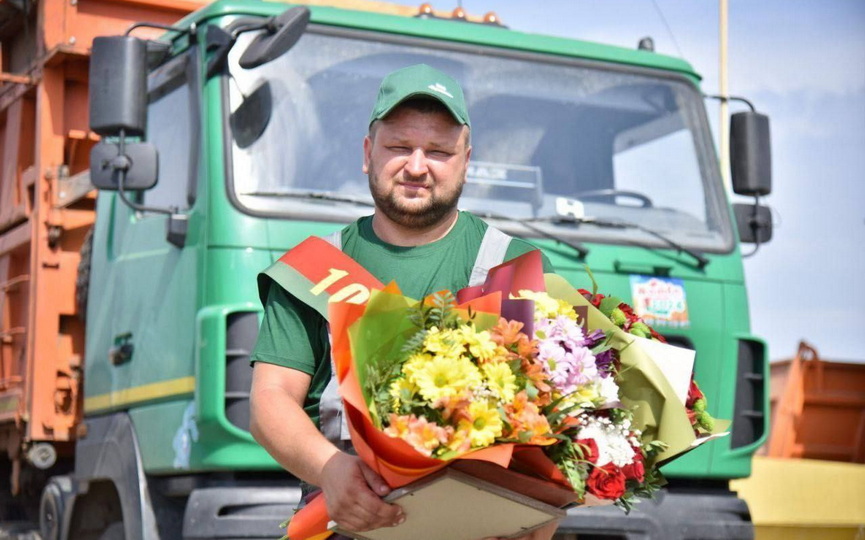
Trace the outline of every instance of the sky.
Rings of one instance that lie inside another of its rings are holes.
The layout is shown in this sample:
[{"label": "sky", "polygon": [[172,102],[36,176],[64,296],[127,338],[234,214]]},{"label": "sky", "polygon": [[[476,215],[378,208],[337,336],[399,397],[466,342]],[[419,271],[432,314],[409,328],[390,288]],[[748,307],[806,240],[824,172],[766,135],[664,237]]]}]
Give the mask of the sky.
[{"label": "sky", "polygon": [[[762,113],[770,116],[772,139],[773,193],[762,201],[773,209],[774,239],[744,261],[750,305],[752,331],[768,341],[772,360],[794,357],[800,340],[805,339],[827,360],[865,362],[865,172],[865,0],[729,0],[729,92],[749,98]],[[538,3],[521,0],[462,0],[462,7],[473,16],[494,10],[505,24],[514,30],[600,42],[634,48],[642,37],[652,36],[657,52],[687,59],[703,77],[702,90],[710,95],[719,93],[718,2],[705,0],[546,0]],[[717,140],[718,105],[706,102]],[[457,0],[431,2],[439,10],[457,7]],[[746,198],[733,195],[734,202],[749,202]],[[732,112],[743,109],[734,103]]]}]

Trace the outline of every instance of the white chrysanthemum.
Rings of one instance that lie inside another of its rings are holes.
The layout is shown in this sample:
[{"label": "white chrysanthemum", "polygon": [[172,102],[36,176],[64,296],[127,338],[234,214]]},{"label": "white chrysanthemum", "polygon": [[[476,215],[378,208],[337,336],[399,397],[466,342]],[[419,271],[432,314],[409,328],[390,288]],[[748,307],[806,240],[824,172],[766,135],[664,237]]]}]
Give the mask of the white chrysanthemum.
[{"label": "white chrysanthemum", "polygon": [[600,380],[598,392],[603,399],[605,405],[609,405],[619,401],[619,388],[612,376],[608,377],[602,377]]},{"label": "white chrysanthemum", "polygon": [[618,467],[624,467],[634,461],[635,453],[630,440],[630,421],[625,420],[619,425],[614,425],[607,419],[602,419],[591,417],[584,417],[585,423],[578,435],[578,439],[594,439],[598,448],[598,459],[596,466],[601,467],[611,462]]}]

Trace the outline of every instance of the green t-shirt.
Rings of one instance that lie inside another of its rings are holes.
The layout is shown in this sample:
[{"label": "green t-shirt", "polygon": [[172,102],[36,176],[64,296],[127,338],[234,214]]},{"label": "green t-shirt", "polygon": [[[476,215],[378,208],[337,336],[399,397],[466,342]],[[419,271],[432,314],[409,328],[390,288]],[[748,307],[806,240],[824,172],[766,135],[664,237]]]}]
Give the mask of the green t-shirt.
[{"label": "green t-shirt", "polygon": [[[362,218],[345,228],[342,233],[342,249],[384,284],[395,281],[405,295],[418,300],[432,293],[447,289],[455,292],[467,286],[487,224],[469,212],[460,212],[457,222],[445,237],[433,243],[412,247],[401,247],[385,243],[376,236],[372,227],[372,215]],[[264,316],[256,345],[251,356],[251,361],[275,364],[298,370],[313,377],[304,407],[317,426],[319,417],[318,406],[320,398],[331,376],[330,349],[326,322],[321,315],[286,292],[281,286],[271,282],[266,301]],[[509,260],[537,248],[523,240],[514,238],[510,243],[504,260]],[[544,255],[544,272],[552,271],[551,265]]]}]

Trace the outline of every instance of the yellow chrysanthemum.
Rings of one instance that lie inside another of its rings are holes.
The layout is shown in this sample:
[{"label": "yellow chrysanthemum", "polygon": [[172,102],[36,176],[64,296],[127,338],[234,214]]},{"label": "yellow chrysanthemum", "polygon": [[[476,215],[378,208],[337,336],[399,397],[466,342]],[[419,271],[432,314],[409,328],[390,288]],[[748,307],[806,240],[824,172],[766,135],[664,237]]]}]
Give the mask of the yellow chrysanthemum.
[{"label": "yellow chrysanthemum", "polygon": [[485,401],[477,401],[472,403],[468,406],[466,417],[460,420],[458,424],[458,431],[466,431],[471,442],[471,447],[476,448],[482,448],[490,445],[494,442],[495,438],[501,435],[503,427],[501,418],[497,409],[489,406]]},{"label": "yellow chrysanthemum", "polygon": [[418,392],[418,388],[412,381],[404,377],[393,380],[389,388],[389,394],[392,399],[392,405],[395,410],[399,410],[400,406],[408,399],[411,399]]},{"label": "yellow chrysanthemum", "polygon": [[459,356],[464,350],[464,343],[462,335],[458,332],[448,329],[441,330],[436,327],[432,327],[428,332],[424,340],[424,348],[434,355],[455,358]]},{"label": "yellow chrysanthemum", "polygon": [[601,398],[601,397],[595,384],[586,384],[578,387],[570,394],[566,396],[565,400],[567,403],[574,404],[580,407],[594,407]]},{"label": "yellow chrysanthemum", "polygon": [[516,378],[510,367],[505,363],[486,363],[481,368],[487,380],[487,384],[490,390],[498,397],[500,401],[509,402],[513,400],[516,390]]},{"label": "yellow chrysanthemum", "polygon": [[410,380],[418,387],[420,395],[426,400],[431,402],[444,397],[467,395],[469,390],[481,384],[482,378],[479,369],[464,357],[435,356],[423,366],[418,366],[409,376]]},{"label": "yellow chrysanthemum", "polygon": [[434,359],[433,355],[426,353],[417,353],[410,356],[402,366],[402,372],[409,378],[413,377],[416,372],[428,364]]},{"label": "yellow chrysanthemum", "polygon": [[468,347],[471,354],[482,362],[486,362],[492,360],[498,356],[497,344],[492,339],[491,334],[487,331],[478,332],[471,325],[462,325],[458,331],[462,340]]},{"label": "yellow chrysanthemum", "polygon": [[528,290],[520,290],[518,297],[535,301],[535,309],[536,317],[539,316],[545,318],[553,319],[560,315],[566,316],[573,320],[577,319],[576,313],[571,305],[564,301],[550,297],[547,293]]}]

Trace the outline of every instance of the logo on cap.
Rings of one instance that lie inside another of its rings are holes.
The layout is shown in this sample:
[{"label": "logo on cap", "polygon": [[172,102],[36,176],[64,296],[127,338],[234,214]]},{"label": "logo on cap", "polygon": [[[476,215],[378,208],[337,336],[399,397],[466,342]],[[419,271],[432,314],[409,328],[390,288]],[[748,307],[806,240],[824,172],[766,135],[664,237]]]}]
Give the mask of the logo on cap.
[{"label": "logo on cap", "polygon": [[439,83],[435,83],[428,86],[429,89],[442,94],[453,99],[454,96],[448,92],[446,87]]}]

